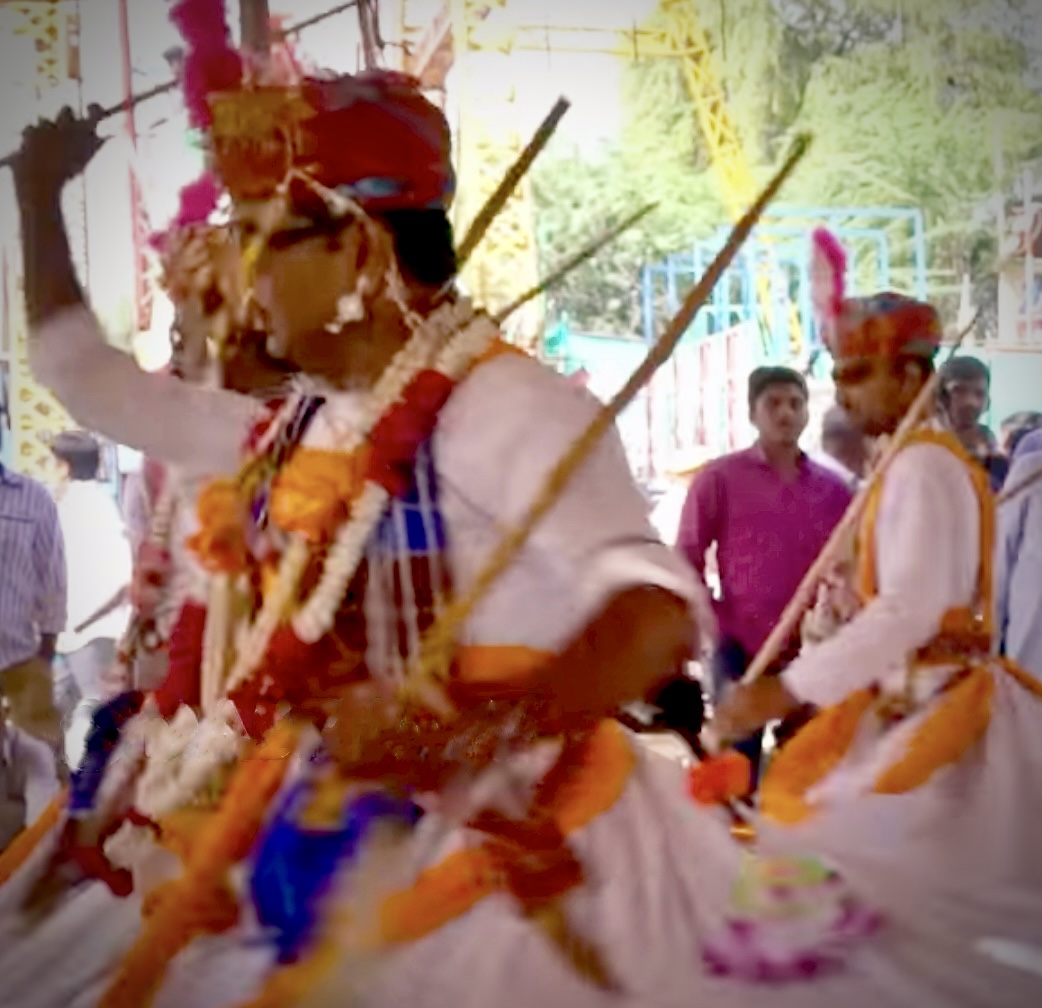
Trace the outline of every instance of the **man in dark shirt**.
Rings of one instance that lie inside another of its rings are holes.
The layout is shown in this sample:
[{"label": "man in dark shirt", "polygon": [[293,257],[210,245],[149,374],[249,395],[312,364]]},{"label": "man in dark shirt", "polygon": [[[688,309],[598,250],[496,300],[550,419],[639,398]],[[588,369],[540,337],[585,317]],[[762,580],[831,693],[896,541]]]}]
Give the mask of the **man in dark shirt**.
[{"label": "man in dark shirt", "polygon": [[983,362],[973,356],[958,356],[948,361],[941,367],[939,399],[943,417],[947,425],[959,439],[963,446],[988,472],[992,489],[996,491],[1001,488],[1008,470],[1008,462],[1000,452],[994,434],[980,421],[990,403],[990,371]]}]

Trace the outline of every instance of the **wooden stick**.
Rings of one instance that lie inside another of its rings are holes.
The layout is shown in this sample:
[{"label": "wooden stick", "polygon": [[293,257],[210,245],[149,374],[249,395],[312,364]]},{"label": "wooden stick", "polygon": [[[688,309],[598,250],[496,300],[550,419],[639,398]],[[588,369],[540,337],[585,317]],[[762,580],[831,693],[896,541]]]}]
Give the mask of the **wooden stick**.
[{"label": "wooden stick", "polygon": [[[741,680],[743,686],[756,681],[773,663],[784,646],[796,633],[800,619],[813,601],[818,585],[834,566],[845,546],[848,536],[852,534],[859,523],[870,495],[892,461],[905,446],[910,436],[928,414],[934,403],[942,368],[936,368],[905,414],[875,467],[861,486],[816,559],[804,576],[778,621]],[[949,356],[954,356],[976,323],[976,317],[958,336]]]},{"label": "wooden stick", "polygon": [[[177,78],[152,87],[114,105],[100,109],[93,119],[96,124],[132,109],[141,104],[178,88],[181,83]],[[351,0],[282,30],[276,34],[279,39],[297,34],[306,29],[356,6],[359,0]],[[11,152],[0,160],[0,169],[10,167],[17,156],[17,152]]]},{"label": "wooden stick", "polygon": [[517,159],[510,167],[496,189],[482,207],[470,225],[457,250],[457,271],[460,273],[496,217],[506,204],[518,184],[549,141],[570,105],[569,100],[560,97]]},{"label": "wooden stick", "polygon": [[734,227],[728,240],[705,273],[689,293],[676,314],[621,390],[598,413],[546,477],[522,520],[504,534],[467,592],[452,602],[426,634],[418,663],[407,675],[403,690],[438,709],[444,705],[439,683],[446,673],[448,660],[460,628],[486,593],[511,564],[537,525],[553,507],[572,478],[607,431],[659,368],[667,360],[720,279],[777,193],[807,152],[811,138],[801,134],[782,166],[749,210]]},{"label": "wooden stick", "polygon": [[498,313],[494,319],[500,325],[512,314],[529,301],[555,286],[569,274],[626,231],[632,228],[659,204],[653,203],[645,206],[618,224],[601,233],[576,254],[570,257],[537,284],[521,295]]}]

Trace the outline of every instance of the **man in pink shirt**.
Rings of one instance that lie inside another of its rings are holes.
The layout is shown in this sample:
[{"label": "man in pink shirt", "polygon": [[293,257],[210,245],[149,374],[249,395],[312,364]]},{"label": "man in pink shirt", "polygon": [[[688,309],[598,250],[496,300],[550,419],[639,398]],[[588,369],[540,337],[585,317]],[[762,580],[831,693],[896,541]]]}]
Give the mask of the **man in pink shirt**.
[{"label": "man in pink shirt", "polygon": [[[716,459],[700,471],[692,483],[681,516],[677,546],[704,579],[707,551],[715,544],[720,586],[716,607],[721,636],[714,669],[714,691],[718,699],[726,685],[741,678],[850,502],[851,492],[840,477],[810,459],[798,446],[808,422],[808,391],[802,375],[785,367],[760,367],[749,378],[750,418],[759,435],[753,447]],[[756,768],[761,752],[762,732],[738,745]],[[799,637],[793,639],[779,663],[779,669],[799,651]]]}]

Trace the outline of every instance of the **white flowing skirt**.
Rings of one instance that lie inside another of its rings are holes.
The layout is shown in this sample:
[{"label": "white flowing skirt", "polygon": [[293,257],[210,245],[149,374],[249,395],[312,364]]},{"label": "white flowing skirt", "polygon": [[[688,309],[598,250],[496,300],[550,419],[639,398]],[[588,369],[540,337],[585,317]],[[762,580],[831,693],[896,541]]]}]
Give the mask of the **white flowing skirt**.
[{"label": "white flowing skirt", "polygon": [[933,706],[889,731],[882,742],[869,731],[856,740],[844,762],[809,795],[822,800],[822,812],[796,826],[765,828],[767,841],[813,851],[838,866],[848,884],[868,897],[907,937],[902,953],[920,977],[948,999],[940,1003],[962,1006],[1042,1005],[1042,700],[1019,685],[997,662],[989,670],[994,682],[990,723],[981,741],[956,764],[939,770],[923,787],[904,795],[873,795],[871,788],[880,771],[896,762]]},{"label": "white flowing skirt", "polygon": [[[1001,684],[987,745],[1006,749],[1005,772],[975,757],[913,795],[895,799],[865,799],[794,831],[763,827],[758,853],[798,853],[818,845],[838,868],[849,870],[857,892],[884,912],[880,932],[851,946],[843,969],[804,982],[756,983],[713,975],[704,965],[703,950],[720,936],[745,852],[732,838],[725,817],[693,805],[686,797],[683,769],[674,761],[643,752],[620,800],[571,838],[588,881],[564,900],[570,925],[599,951],[615,983],[610,993],[583,980],[542,932],[505,896],[491,896],[443,928],[381,960],[374,979],[358,990],[355,962],[348,960],[323,990],[337,992],[306,999],[301,1008],[349,1004],[377,1008],[483,1008],[494,1003],[524,1008],[832,1008],[1031,1008],[1042,1005],[1042,975],[1011,960],[1023,956],[1023,943],[1042,922],[1042,897],[1027,869],[1018,886],[994,880],[1018,881],[1015,852],[1029,850],[1034,819],[1019,812],[1035,795],[1012,786],[1001,809],[993,774],[1004,779],[1017,761],[1034,759],[1018,749],[1017,733],[1031,729],[1042,747],[1042,728],[1020,708],[1031,700]],[[194,944],[173,965],[157,1008],[232,1008],[256,994],[273,967],[271,954],[249,928]],[[995,858],[984,885],[975,883],[976,858]],[[974,821],[965,841],[955,835],[966,819]],[[429,815],[418,835],[438,824]],[[1012,954],[1002,941],[1017,941],[1019,951]],[[973,851],[993,831],[1000,836]],[[961,848],[969,861],[954,857]]]}]

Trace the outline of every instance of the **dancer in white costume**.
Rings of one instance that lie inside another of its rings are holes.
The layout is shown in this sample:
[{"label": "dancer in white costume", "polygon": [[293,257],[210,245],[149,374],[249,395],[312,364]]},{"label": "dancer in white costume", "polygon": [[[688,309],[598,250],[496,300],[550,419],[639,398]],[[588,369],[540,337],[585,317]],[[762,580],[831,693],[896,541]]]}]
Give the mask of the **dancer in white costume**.
[{"label": "dancer in white costume", "polygon": [[[992,593],[994,506],[985,475],[952,436],[926,423],[900,450],[870,495],[859,534],[852,586],[838,586],[842,616],[829,639],[810,645],[778,680],[763,679],[737,689],[717,713],[717,730],[736,739],[801,703],[814,703],[822,712],[779,753],[763,784],[763,812],[776,826],[762,829],[824,854],[895,923],[908,924],[921,941],[907,950],[925,970],[942,1004],[1030,1004],[1042,1000],[1042,805],[1035,799],[1042,776],[1042,690],[1022,670],[993,656]],[[891,435],[927,378],[940,341],[940,325],[932,307],[893,294],[860,300],[842,298],[842,251],[828,234],[818,233],[819,262],[833,264],[836,295],[828,322],[839,401],[871,437]],[[1021,964],[1011,972],[994,969],[999,961]],[[861,597],[861,609],[849,612],[850,598]]]}]

